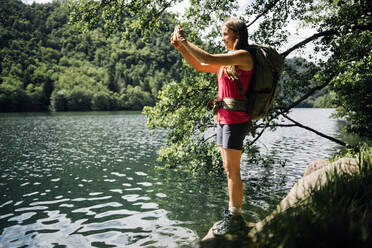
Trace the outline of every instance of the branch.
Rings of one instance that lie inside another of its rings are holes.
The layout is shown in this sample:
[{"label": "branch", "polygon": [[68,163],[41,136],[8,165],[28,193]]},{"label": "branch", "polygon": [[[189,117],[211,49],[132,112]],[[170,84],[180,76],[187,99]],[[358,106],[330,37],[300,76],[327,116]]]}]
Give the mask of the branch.
[{"label": "branch", "polygon": [[316,134],[320,136],[330,140],[334,142],[343,146],[347,146],[347,144],[342,141],[327,135],[320,132],[309,127],[303,125],[298,122],[297,122],[286,115],[284,114],[282,114],[283,116],[284,117],[297,125],[297,126],[305,129],[315,133]]},{"label": "branch", "polygon": [[311,90],[299,99],[290,105],[285,108],[279,108],[283,114],[284,111],[285,112],[286,112],[292,108],[293,108],[300,103],[305,100],[312,95],[315,91],[320,90],[328,85],[328,83],[324,83],[324,84],[313,87],[315,88],[309,89]]},{"label": "branch", "polygon": [[205,143],[210,139],[217,136],[217,135],[215,132],[214,134],[203,140],[202,141],[203,145]]},{"label": "branch", "polygon": [[248,28],[252,25],[260,18],[268,13],[280,0],[278,0],[268,5],[266,9],[260,14],[250,23],[247,25],[247,29]]},{"label": "branch", "polygon": [[266,128],[263,128],[261,131],[252,142],[249,143],[249,146],[253,145],[262,135],[264,132]]},{"label": "branch", "polygon": [[[297,105],[301,102],[308,98],[310,96],[316,91],[321,89],[327,86],[328,84],[329,83],[324,83],[324,84],[313,87],[315,88],[310,89],[310,91],[299,99],[290,105],[285,108],[278,108],[280,111],[277,115],[271,116],[271,118],[267,120],[267,123],[269,123],[280,115],[286,116],[285,115],[284,113],[286,112]],[[249,146],[251,146],[253,144],[261,137],[265,130],[266,124],[261,131],[252,142],[250,142]],[[298,126],[297,124],[295,125],[281,124],[277,124],[275,125],[267,125],[267,127],[276,127],[274,126],[283,127],[289,127]]]},{"label": "branch", "polygon": [[268,125],[267,127],[295,127],[298,125],[294,124],[276,124],[272,125]]},{"label": "branch", "polygon": [[302,46],[314,40],[320,38],[318,37],[329,36],[334,35],[338,33],[338,31],[334,30],[329,30],[325,31],[322,32],[318,33],[317,33],[302,41],[298,43],[297,44],[290,48],[286,51],[282,53],[281,54],[284,59],[287,55],[288,55],[293,51]]},{"label": "branch", "polygon": [[169,2],[165,4],[161,10],[159,10],[159,12],[155,14],[155,15],[148,19],[147,20],[144,24],[145,28],[146,27],[152,24],[162,15],[165,10],[171,6],[171,2]]}]

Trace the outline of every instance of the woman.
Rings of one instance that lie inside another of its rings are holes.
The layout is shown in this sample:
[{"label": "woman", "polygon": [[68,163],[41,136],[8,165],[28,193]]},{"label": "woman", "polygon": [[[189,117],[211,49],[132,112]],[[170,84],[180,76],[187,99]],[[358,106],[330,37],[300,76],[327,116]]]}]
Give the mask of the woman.
[{"label": "woman", "polygon": [[[239,79],[244,92],[247,91],[253,72],[253,59],[248,50],[248,33],[247,28],[244,22],[238,19],[230,18],[223,23],[222,30],[222,40],[226,48],[231,52],[224,54],[210,54],[199,48],[185,39],[184,33],[181,27],[177,26],[174,33],[172,34],[171,43],[182,55],[191,66],[200,72],[218,73],[218,102],[227,97],[244,100],[242,96],[235,80]],[[214,235],[224,235],[228,233],[234,233],[245,230],[245,222],[241,215],[241,210],[243,195],[243,186],[240,174],[240,163],[243,145],[243,141],[249,130],[250,122],[250,118],[248,113],[228,110],[221,107],[218,111],[217,122],[217,141],[221,154],[225,171],[227,175],[229,198],[229,208],[225,212],[223,220],[215,225],[214,224],[213,231]]]}]

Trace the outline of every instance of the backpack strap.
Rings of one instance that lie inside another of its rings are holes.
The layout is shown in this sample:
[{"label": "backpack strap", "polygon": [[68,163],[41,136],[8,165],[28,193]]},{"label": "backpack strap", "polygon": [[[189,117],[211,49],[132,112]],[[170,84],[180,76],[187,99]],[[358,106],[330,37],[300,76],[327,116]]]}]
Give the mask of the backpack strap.
[{"label": "backpack strap", "polygon": [[[217,122],[217,113],[219,108],[222,108],[228,110],[234,111],[245,112],[247,111],[246,105],[247,98],[243,90],[242,85],[238,77],[237,80],[233,80],[235,81],[237,85],[241,95],[244,99],[245,100],[241,100],[233,98],[226,97],[219,101],[212,99],[208,101],[207,106],[209,109],[213,103],[213,114],[215,122]],[[217,78],[216,77],[215,88],[217,83]]]},{"label": "backpack strap", "polygon": [[242,112],[246,112],[247,110],[246,105],[246,101],[244,100],[240,100],[233,98],[225,97],[227,98],[224,98],[220,101],[218,101],[219,107],[221,107],[227,110],[237,111]]},{"label": "backpack strap", "polygon": [[235,81],[237,85],[241,95],[245,101],[246,99],[247,101],[247,99],[246,95],[243,90],[242,85],[239,78],[238,77]]}]

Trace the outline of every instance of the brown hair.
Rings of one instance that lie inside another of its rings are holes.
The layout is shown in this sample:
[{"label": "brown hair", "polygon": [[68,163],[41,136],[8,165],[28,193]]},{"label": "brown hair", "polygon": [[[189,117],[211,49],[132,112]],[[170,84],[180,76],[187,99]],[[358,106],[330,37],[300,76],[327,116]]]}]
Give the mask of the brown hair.
[{"label": "brown hair", "polygon": [[[248,50],[249,46],[248,39],[248,30],[246,25],[242,20],[234,18],[229,18],[225,20],[223,25],[229,29],[235,34],[237,34],[238,38],[236,39],[234,44],[233,46],[233,50],[237,50],[241,49]],[[238,75],[235,64],[232,66],[224,66],[223,69],[224,71],[230,79],[238,79]]]}]

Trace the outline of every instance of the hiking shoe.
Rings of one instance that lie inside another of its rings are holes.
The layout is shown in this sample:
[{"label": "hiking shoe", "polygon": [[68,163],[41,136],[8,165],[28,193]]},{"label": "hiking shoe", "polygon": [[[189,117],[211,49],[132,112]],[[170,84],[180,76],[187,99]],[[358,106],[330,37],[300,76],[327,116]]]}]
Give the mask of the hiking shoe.
[{"label": "hiking shoe", "polygon": [[214,235],[217,236],[222,236],[226,234],[244,234],[246,230],[246,224],[242,216],[240,215],[233,215],[227,210],[225,210],[223,220],[213,226],[212,230]]}]

